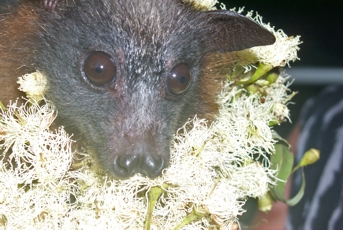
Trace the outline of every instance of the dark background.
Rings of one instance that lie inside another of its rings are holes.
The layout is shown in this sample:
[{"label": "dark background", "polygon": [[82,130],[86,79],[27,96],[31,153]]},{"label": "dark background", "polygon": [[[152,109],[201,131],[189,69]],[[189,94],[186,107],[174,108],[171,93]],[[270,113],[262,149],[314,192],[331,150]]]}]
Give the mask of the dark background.
[{"label": "dark background", "polygon": [[284,0],[280,1],[264,0],[255,1],[233,0],[228,1],[223,1],[226,5],[228,10],[229,8],[245,6],[245,11],[255,10],[263,17],[265,22],[269,22],[278,29],[281,28],[288,35],[301,35],[301,39],[304,43],[300,47],[299,56],[301,60],[294,63],[292,66],[308,66],[343,67],[343,5],[343,0]]},{"label": "dark background", "polygon": [[[288,36],[295,35],[300,35],[303,42],[300,46],[300,50],[298,55],[301,60],[291,64],[292,68],[303,67],[338,67],[343,68],[343,0],[257,0],[259,1],[235,0],[226,1],[222,1],[226,5],[227,9],[245,6],[245,11],[255,10],[264,17],[264,22],[269,22],[277,29],[282,29]],[[325,85],[325,83],[319,84],[312,84],[310,76],[307,83],[298,84],[294,75],[295,80],[291,89],[299,92],[293,100],[295,104],[290,105],[292,123],[296,123],[300,110],[305,100],[310,97],[317,94]],[[285,137],[293,125],[286,123],[276,129]],[[18,0],[0,0],[0,4],[15,2]]]}]

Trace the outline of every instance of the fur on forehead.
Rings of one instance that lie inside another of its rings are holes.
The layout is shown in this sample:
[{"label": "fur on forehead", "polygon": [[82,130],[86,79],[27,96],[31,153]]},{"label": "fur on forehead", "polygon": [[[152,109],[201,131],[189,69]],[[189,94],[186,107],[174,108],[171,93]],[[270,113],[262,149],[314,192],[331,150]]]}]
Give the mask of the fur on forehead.
[{"label": "fur on forehead", "polygon": [[[99,25],[96,29],[101,30],[100,25],[103,24],[103,28],[106,28],[110,32],[109,27],[121,39],[127,39],[141,44],[142,39],[146,40],[149,39],[149,43],[152,47],[161,43],[165,44],[169,42],[176,42],[168,40],[174,38],[183,39],[187,37],[192,40],[197,36],[191,36],[194,32],[198,33],[201,29],[200,23],[195,16],[198,12],[190,5],[178,0],[151,0],[147,1],[135,0],[105,0],[91,1],[75,0],[75,10],[79,15],[80,18],[86,26],[87,29],[89,25]],[[68,10],[68,5],[64,8]]]}]

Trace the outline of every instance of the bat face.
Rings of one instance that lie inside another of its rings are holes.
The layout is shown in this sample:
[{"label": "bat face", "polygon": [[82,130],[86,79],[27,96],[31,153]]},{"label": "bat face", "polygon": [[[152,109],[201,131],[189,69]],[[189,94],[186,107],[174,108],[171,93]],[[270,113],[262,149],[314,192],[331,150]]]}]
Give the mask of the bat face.
[{"label": "bat face", "polygon": [[[49,85],[47,97],[54,102],[58,110],[58,123],[64,125],[68,131],[75,134],[76,138],[82,140],[95,151],[99,161],[106,172],[120,179],[128,178],[138,173],[154,178],[160,175],[163,169],[167,167],[169,162],[171,140],[177,129],[196,114],[200,117],[211,119],[217,113],[216,95],[220,88],[222,77],[204,75],[203,69],[206,64],[203,57],[212,52],[228,52],[260,45],[266,45],[274,42],[274,36],[250,20],[234,13],[226,11],[198,12],[188,5],[176,0],[120,1],[109,0],[93,1],[75,0],[72,7],[62,2],[54,6],[52,11],[41,9],[41,6],[29,4],[21,7],[33,8],[35,13],[32,20],[35,24],[21,44],[32,47],[30,60],[25,65],[40,71],[48,77]],[[15,23],[5,18],[5,22],[15,27]],[[9,57],[11,50],[3,50]],[[6,38],[6,34],[0,34],[0,38]],[[50,1],[44,1],[45,6]]]}]

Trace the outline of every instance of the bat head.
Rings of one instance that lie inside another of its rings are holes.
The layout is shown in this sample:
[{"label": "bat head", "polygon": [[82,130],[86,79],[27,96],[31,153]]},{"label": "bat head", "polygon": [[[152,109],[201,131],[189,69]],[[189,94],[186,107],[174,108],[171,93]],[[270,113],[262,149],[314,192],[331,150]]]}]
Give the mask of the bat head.
[{"label": "bat head", "polygon": [[49,86],[47,97],[53,101],[59,112],[57,123],[64,125],[68,131],[74,133],[76,138],[81,140],[94,149],[100,163],[106,172],[120,179],[128,178],[138,173],[154,178],[160,175],[163,169],[168,166],[170,155],[170,144],[174,134],[188,119],[197,116],[211,120],[218,110],[216,95],[219,91],[224,77],[207,75],[204,70],[206,63],[204,58],[207,54],[215,52],[230,52],[257,46],[272,44],[275,40],[272,34],[251,20],[236,13],[228,11],[215,11],[201,12],[194,9],[192,5],[176,0],[102,0],[96,1],[76,0],[70,5],[60,2],[53,11],[39,10],[38,25],[34,45],[34,67],[48,76]]}]

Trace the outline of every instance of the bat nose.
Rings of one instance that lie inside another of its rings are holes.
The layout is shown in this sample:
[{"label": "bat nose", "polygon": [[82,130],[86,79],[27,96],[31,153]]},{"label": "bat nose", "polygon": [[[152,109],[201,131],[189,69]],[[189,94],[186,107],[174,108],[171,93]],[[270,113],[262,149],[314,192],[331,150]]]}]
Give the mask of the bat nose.
[{"label": "bat nose", "polygon": [[147,176],[151,179],[153,179],[159,176],[166,165],[162,157],[159,156],[155,157],[149,155],[147,156],[127,155],[122,156],[115,157],[114,164],[114,173],[117,178],[122,179],[126,179],[132,176],[136,173],[141,173]]}]

